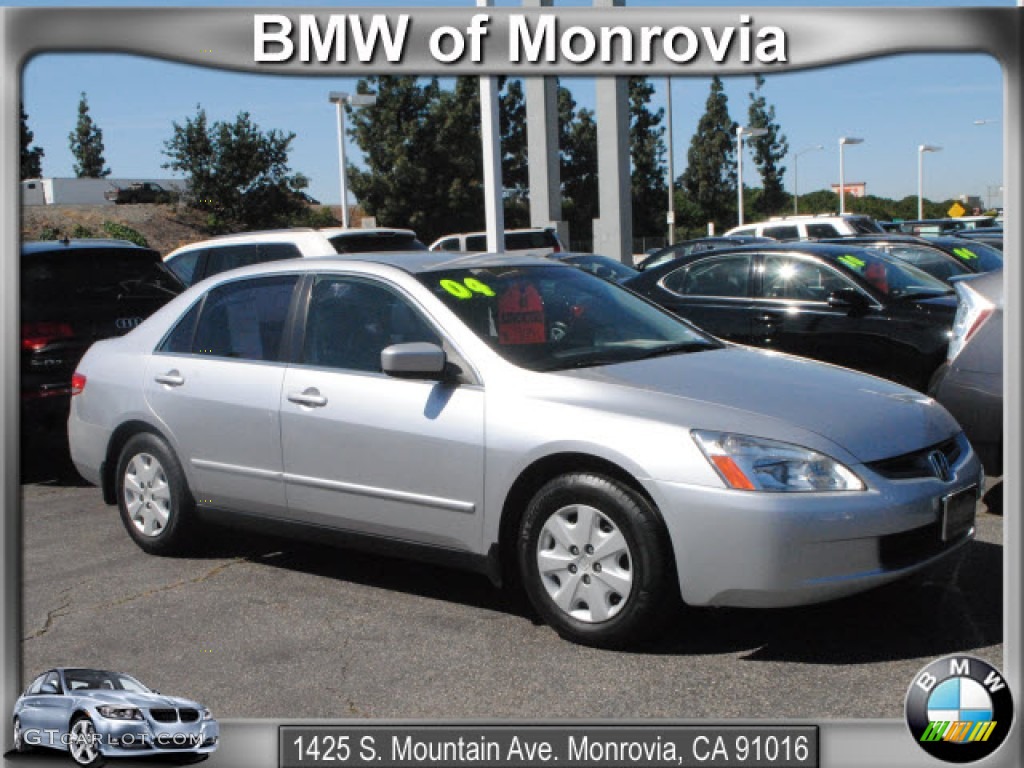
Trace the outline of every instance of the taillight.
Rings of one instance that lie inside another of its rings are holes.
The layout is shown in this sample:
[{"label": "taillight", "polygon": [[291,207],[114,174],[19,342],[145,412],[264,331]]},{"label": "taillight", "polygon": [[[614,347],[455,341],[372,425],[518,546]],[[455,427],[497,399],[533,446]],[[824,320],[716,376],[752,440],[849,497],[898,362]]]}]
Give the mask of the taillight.
[{"label": "taillight", "polygon": [[993,313],[995,309],[994,305],[963,281],[957,281],[954,285],[958,298],[958,306],[952,329],[950,342],[947,355],[947,360],[952,361],[958,356],[972,336],[976,334]]},{"label": "taillight", "polygon": [[69,323],[59,322],[28,322],[22,324],[22,350],[37,351],[57,341],[74,337],[74,331]]},{"label": "taillight", "polygon": [[73,374],[71,381],[71,395],[74,396],[82,393],[85,389],[87,377],[84,375],[77,372]]}]

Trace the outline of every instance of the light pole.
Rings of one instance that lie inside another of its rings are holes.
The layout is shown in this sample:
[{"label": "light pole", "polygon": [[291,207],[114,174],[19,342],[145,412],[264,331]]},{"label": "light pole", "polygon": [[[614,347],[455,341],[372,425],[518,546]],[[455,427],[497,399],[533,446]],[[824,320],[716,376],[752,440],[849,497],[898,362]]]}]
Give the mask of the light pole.
[{"label": "light pole", "polygon": [[852,137],[841,137],[839,140],[839,152],[840,160],[839,181],[840,215],[845,214],[845,178],[844,155],[844,149],[846,145],[853,145],[863,143],[864,139]]},{"label": "light pole", "polygon": [[918,146],[918,220],[924,219],[923,210],[923,157],[926,152],[937,152],[942,150],[941,146],[922,144]]},{"label": "light pole", "polygon": [[674,245],[675,214],[674,199],[674,175],[673,154],[674,150],[673,139],[673,117],[671,83],[671,77],[666,77],[667,105],[667,119],[666,128],[668,136],[667,158],[668,190],[668,212],[667,216],[668,232],[668,245]]},{"label": "light pole", "polygon": [[794,154],[794,215],[798,214],[798,159],[800,155],[807,153],[811,151],[823,150],[824,146],[820,144],[811,146],[799,151]]},{"label": "light pole", "polygon": [[331,91],[329,95],[329,101],[336,105],[339,160],[339,174],[340,180],[342,224],[344,228],[349,228],[349,219],[347,203],[347,183],[344,138],[344,107],[346,103],[354,107],[370,106],[376,102],[376,94],[351,94],[344,92]]},{"label": "light pole", "polygon": [[737,173],[738,195],[738,226],[742,226],[744,222],[743,183],[743,142],[744,136],[756,137],[765,135],[769,132],[766,128],[755,128],[748,126],[739,126],[736,130],[736,134],[738,146],[737,151]]}]

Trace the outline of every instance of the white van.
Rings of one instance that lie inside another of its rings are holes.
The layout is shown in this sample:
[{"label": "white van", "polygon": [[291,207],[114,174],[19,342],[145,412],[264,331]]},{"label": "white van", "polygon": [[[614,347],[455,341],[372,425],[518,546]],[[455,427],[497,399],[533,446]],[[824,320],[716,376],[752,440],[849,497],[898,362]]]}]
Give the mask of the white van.
[{"label": "white van", "polygon": [[725,237],[738,235],[764,237],[780,240],[810,239],[863,234],[874,234],[884,232],[883,228],[870,216],[859,214],[820,214],[816,215],[800,215],[773,217],[766,221],[736,227],[726,232]]},{"label": "white van", "polygon": [[[528,252],[543,255],[563,252],[565,249],[554,229],[548,228],[535,228],[531,229],[505,230],[505,252]],[[429,250],[434,251],[459,252],[484,252],[488,250],[486,232],[476,232],[445,235],[430,245]]]}]

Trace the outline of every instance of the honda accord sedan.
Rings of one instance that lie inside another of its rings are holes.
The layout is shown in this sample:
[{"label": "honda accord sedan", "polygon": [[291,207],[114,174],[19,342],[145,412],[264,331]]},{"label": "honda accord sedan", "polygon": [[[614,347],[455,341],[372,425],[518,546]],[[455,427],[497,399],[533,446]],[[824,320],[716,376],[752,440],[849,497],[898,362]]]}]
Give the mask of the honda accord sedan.
[{"label": "honda accord sedan", "polygon": [[67,751],[75,762],[83,766],[98,766],[108,757],[136,757],[154,755],[176,755],[193,760],[206,756],[217,748],[220,728],[208,709],[194,701],[157,693],[127,674],[87,668],[55,668],[36,677],[15,703],[13,714],[13,744],[16,752],[25,752],[37,747]]},{"label": "honda accord sedan", "polygon": [[644,299],[585,271],[537,257],[422,253],[296,260],[230,271],[194,286],[123,338],[96,343],[78,366],[69,427],[75,465],[119,510],[127,532],[143,550],[156,554],[180,552],[199,540],[203,522],[244,523],[473,568],[499,582],[521,584],[540,615],[565,638],[615,648],[651,632],[681,598],[690,605],[790,606],[832,599],[884,584],[948,556],[971,539],[982,468],[956,422],[934,400],[899,385],[835,366],[719,341]]},{"label": "honda accord sedan", "polygon": [[629,279],[623,284],[715,335],[731,341],[795,354],[860,370],[924,391],[931,376],[945,358],[956,308],[952,287],[944,282],[894,257],[850,244],[843,245],[795,242],[691,254]]}]

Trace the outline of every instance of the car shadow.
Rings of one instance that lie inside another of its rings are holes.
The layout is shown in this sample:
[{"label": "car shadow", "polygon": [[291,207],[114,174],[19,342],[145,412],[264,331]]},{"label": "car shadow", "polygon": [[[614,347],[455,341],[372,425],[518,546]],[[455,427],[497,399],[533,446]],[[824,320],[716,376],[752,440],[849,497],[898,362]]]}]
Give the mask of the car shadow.
[{"label": "car shadow", "polygon": [[[660,655],[740,654],[745,661],[787,661],[814,664],[855,664],[946,655],[999,644],[1002,640],[1002,546],[974,540],[953,558],[910,578],[853,597],[814,606],[766,610],[745,609],[681,608],[655,637],[629,649],[634,653]],[[311,543],[279,540],[258,534],[212,530],[201,557],[242,557],[271,567],[500,612],[519,617],[538,625],[542,623],[519,588],[496,588],[483,574],[470,578],[457,569]]]},{"label": "car shadow", "polygon": [[89,485],[78,473],[71,459],[66,436],[22,437],[19,454],[21,484],[40,484],[70,487],[76,487]]}]

